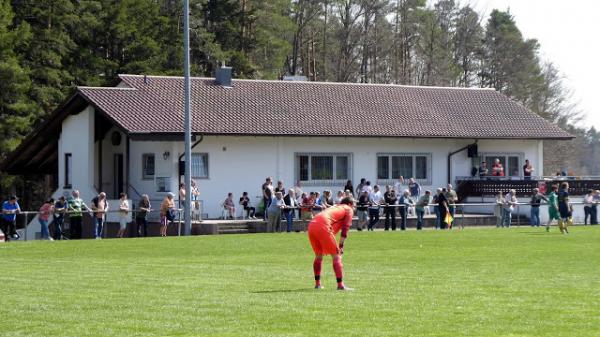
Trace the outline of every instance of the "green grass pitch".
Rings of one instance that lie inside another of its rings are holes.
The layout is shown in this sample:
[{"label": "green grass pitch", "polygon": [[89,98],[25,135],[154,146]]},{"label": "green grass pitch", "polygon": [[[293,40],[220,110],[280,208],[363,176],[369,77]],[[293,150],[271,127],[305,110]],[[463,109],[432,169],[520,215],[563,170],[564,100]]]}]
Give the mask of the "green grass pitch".
[{"label": "green grass pitch", "polygon": [[356,290],[352,292],[336,291],[330,257],[325,260],[323,279],[325,290],[313,290],[312,253],[305,233],[243,235],[51,242],[13,242],[0,245],[0,285],[0,336],[399,336],[585,336],[600,336],[600,226],[572,228],[569,236],[534,228],[490,229],[468,229],[461,231],[351,232],[345,248],[344,264],[346,284]]}]

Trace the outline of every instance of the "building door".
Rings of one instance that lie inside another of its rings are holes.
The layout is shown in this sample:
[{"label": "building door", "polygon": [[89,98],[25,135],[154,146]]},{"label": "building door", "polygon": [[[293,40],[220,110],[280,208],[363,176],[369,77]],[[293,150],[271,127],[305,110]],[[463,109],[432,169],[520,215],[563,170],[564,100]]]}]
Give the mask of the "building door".
[{"label": "building door", "polygon": [[114,191],[113,198],[118,200],[120,193],[125,191],[124,180],[124,171],[123,158],[123,154],[114,154]]}]

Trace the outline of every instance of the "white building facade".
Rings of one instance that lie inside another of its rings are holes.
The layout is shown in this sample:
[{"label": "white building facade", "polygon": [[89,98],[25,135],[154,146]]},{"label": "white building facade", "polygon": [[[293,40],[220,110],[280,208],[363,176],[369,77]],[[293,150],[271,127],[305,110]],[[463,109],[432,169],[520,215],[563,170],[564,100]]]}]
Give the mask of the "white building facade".
[{"label": "white building facade", "polygon": [[[394,184],[400,175],[418,179],[423,190],[443,187],[460,177],[469,176],[482,160],[490,163],[496,158],[500,159],[508,176],[520,177],[525,159],[529,159],[539,173],[543,172],[543,139],[571,139],[570,135],[502,95],[490,90],[407,87],[403,86],[234,80],[232,88],[224,88],[210,79],[193,79],[194,134],[197,140],[193,148],[192,175],[200,190],[204,217],[215,218],[222,214],[222,203],[231,191],[236,202],[243,192],[248,192],[254,206],[258,204],[265,178],[270,177],[290,188],[300,181],[303,191],[341,190],[349,179],[355,187],[363,177],[375,185]],[[168,192],[178,193],[179,182],[183,180],[179,173],[179,163],[183,158],[182,78],[123,75],[121,84],[114,88],[81,88],[14,152],[8,172],[35,172],[41,168],[58,176],[55,198],[78,188],[84,200],[90,200],[102,190],[112,199],[125,191],[135,202],[148,193],[155,209]],[[469,158],[466,146],[477,144],[477,154]],[[33,153],[49,153],[47,161]]]}]

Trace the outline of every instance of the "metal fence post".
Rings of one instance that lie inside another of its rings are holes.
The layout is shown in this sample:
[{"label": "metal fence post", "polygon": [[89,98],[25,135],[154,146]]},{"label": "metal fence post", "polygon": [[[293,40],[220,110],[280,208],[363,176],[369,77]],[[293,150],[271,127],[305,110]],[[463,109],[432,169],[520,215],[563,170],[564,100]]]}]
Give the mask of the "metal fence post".
[{"label": "metal fence post", "polygon": [[517,204],[517,227],[520,227],[520,206],[521,205]]},{"label": "metal fence post", "polygon": [[[24,240],[27,241],[28,239],[27,231],[27,227],[28,221],[27,223],[28,213],[26,212],[24,212],[25,217],[24,218]],[[15,230],[16,232],[16,227]]]},{"label": "metal fence post", "polygon": [[465,207],[464,203],[461,207],[461,224],[460,228],[463,229],[464,229],[464,218],[465,214],[464,213],[464,205]]},{"label": "metal fence post", "polygon": [[178,211],[179,212],[178,223],[178,236],[181,236],[181,217],[182,213],[180,208]]}]

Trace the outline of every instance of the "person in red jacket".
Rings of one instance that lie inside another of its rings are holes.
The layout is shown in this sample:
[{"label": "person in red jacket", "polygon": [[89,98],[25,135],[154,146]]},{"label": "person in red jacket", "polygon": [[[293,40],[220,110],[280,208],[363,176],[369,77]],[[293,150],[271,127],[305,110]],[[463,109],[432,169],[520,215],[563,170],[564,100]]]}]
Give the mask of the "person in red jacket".
[{"label": "person in red jacket", "polygon": [[[318,214],[308,225],[308,235],[315,257],[313,264],[313,268],[315,281],[315,289],[321,289],[321,275],[323,256],[327,255],[331,255],[333,259],[333,267],[336,277],[338,290],[353,290],[344,285],[343,280],[343,267],[341,257],[344,250],[344,243],[346,239],[352,223],[354,202],[352,198],[344,197],[340,204],[326,209]],[[336,240],[335,234],[341,232],[339,243]]]}]

